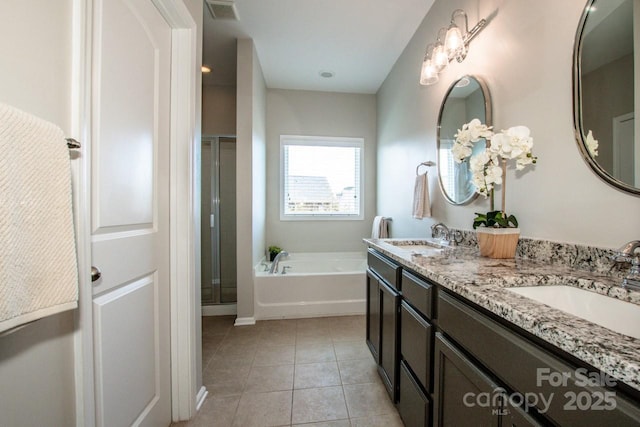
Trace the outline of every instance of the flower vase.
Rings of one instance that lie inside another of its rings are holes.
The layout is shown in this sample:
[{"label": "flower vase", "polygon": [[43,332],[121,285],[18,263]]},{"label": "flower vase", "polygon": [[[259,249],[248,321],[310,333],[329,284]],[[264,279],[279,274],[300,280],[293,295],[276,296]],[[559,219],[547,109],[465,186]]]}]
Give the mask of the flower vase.
[{"label": "flower vase", "polygon": [[515,257],[520,232],[519,228],[503,228],[481,227],[476,229],[477,238],[481,256],[497,259],[510,259]]}]

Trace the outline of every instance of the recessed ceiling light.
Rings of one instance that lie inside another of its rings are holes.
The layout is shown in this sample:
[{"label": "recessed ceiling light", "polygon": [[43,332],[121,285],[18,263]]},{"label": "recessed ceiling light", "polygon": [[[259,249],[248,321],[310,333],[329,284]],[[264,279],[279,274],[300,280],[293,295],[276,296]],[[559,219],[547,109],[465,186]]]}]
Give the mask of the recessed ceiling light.
[{"label": "recessed ceiling light", "polygon": [[461,78],[457,84],[454,86],[460,88],[468,86],[470,83],[470,82],[469,78],[465,76],[466,77]]},{"label": "recessed ceiling light", "polygon": [[334,77],[335,73],[331,71],[320,71],[319,74],[321,77],[326,78],[330,78]]},{"label": "recessed ceiling light", "polygon": [[203,65],[202,64],[201,69],[202,73],[209,73],[211,72],[211,68],[209,66]]}]

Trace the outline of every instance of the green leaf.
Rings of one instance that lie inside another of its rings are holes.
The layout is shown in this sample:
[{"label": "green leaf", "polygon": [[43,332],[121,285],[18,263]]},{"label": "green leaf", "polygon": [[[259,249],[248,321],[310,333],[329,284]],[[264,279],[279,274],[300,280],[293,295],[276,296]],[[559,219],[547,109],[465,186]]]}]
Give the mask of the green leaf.
[{"label": "green leaf", "polygon": [[504,216],[501,210],[494,211],[490,211],[485,214],[480,213],[476,213],[477,216],[474,218],[473,225],[473,230],[480,226],[491,227],[507,228],[512,227],[518,227],[518,221],[514,215],[507,215],[505,212]]},{"label": "green leaf", "polygon": [[474,220],[473,225],[473,229],[475,229],[479,226],[483,225],[487,226],[487,216],[483,214],[479,213],[476,213],[477,216],[476,217]]}]

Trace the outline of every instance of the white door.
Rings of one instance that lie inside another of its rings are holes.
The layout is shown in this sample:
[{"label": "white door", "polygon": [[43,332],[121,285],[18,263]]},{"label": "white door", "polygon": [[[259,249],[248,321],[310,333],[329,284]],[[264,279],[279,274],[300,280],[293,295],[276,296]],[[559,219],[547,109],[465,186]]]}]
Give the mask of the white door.
[{"label": "white door", "polygon": [[101,277],[93,283],[93,316],[96,422],[98,426],[113,427],[135,425],[168,426],[171,420],[170,373],[169,202],[171,29],[150,0],[95,0],[94,5],[92,104],[91,226],[92,230],[92,264],[101,271]]},{"label": "white door", "polygon": [[613,118],[613,172],[614,177],[632,186],[638,186],[637,180],[639,177],[634,177],[636,167],[634,164],[637,156],[634,139],[634,112],[618,116]]}]

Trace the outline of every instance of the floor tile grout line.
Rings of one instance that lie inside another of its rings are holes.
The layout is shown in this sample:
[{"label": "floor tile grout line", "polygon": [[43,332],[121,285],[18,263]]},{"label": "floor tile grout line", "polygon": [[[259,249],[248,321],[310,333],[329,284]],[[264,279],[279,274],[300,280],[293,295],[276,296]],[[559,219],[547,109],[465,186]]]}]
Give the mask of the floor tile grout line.
[{"label": "floor tile grout line", "polygon": [[298,326],[298,322],[296,319],[296,333],[294,339],[294,348],[293,367],[294,367],[292,384],[291,399],[290,423],[290,425],[293,425],[294,400],[295,379],[296,371],[297,346],[298,342],[297,338]]},{"label": "floor tile grout line", "polygon": [[215,357],[216,355],[220,350],[224,341],[229,333],[231,329],[232,325],[228,327],[220,343],[217,347],[216,349],[209,359],[207,363],[207,366],[203,368],[203,372],[207,369]]},{"label": "floor tile grout line", "polygon": [[[308,364],[332,364],[337,369],[339,384],[348,418],[343,420],[351,424],[351,415],[347,403],[343,373],[340,368],[340,361],[347,361],[364,360],[364,357],[358,357],[339,359],[337,347],[339,343],[360,342],[355,336],[351,338],[350,333],[337,335],[330,335],[330,339],[321,339],[313,343],[314,331],[313,324],[305,325],[303,330],[301,319],[292,319],[295,323],[295,329],[282,328],[281,333],[287,334],[295,331],[293,338],[293,380],[290,390],[277,390],[279,391],[291,391],[291,402],[290,425],[293,425],[293,409],[295,386],[295,376],[299,367]],[[255,336],[250,338],[251,343],[258,342],[250,360],[249,369],[246,380],[243,384],[241,395],[236,397],[238,398],[233,417],[233,422],[239,416],[240,400],[248,393],[249,383],[249,377],[252,371],[256,368],[259,355],[258,350],[260,343],[266,344],[266,328],[258,331]],[[331,354],[334,360],[321,360],[298,363],[297,360],[300,355],[300,347],[305,344],[312,345],[326,346],[331,345]],[[207,362],[207,368],[210,367],[215,357],[220,355],[221,349],[231,338],[233,328],[228,328],[223,336],[223,339]],[[319,323],[315,326],[322,332],[326,331],[326,324]],[[289,363],[279,363],[275,365],[261,365],[260,369],[269,366],[281,366],[292,365]],[[290,346],[290,342],[275,344],[281,347]],[[335,385],[317,387],[306,387],[299,389],[330,387],[335,387]],[[278,332],[278,324],[274,330]],[[353,384],[367,384],[358,382]],[[351,323],[347,326],[351,329]]]}]

